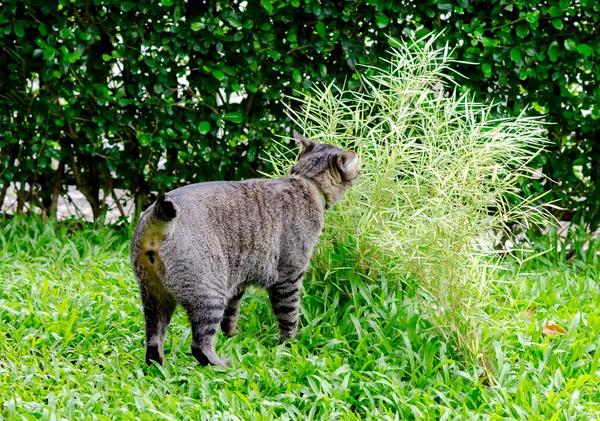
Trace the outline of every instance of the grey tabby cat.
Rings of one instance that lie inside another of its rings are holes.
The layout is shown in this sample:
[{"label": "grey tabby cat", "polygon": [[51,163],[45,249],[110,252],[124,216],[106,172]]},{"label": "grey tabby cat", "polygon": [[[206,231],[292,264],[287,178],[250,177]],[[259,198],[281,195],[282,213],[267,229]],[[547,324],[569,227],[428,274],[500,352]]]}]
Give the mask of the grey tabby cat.
[{"label": "grey tabby cat", "polygon": [[290,175],[275,180],[255,179],[237,182],[210,182],[188,185],[161,196],[142,216],[133,235],[131,246],[131,263],[140,287],[146,326],[146,361],[149,365],[153,360],[162,365],[165,334],[176,304],[180,303],[188,313],[193,335],[192,354],[203,365],[229,366],[229,361],[221,359],[216,353],[213,342],[218,324],[227,336],[235,335],[242,297],[247,286],[253,284],[267,289],[279,326],[281,342],[295,337],[298,325],[301,284],[315,245],[322,231],[325,210],[330,209],[356,181],[360,173],[360,166],[355,153],[329,145],[317,143],[295,133],[302,149],[298,162],[292,167]]}]

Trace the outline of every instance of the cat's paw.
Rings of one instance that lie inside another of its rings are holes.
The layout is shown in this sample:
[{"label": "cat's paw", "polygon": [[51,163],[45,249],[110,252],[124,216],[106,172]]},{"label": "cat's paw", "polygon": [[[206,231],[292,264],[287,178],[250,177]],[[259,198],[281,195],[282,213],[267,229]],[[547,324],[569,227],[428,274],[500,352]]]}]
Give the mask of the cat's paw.
[{"label": "cat's paw", "polygon": [[230,364],[229,359],[221,360],[218,356],[214,351],[210,349],[206,350],[202,350],[201,348],[192,346],[192,353],[199,363],[204,366],[209,365],[225,367],[229,368]]},{"label": "cat's paw", "polygon": [[287,342],[295,340],[296,336],[296,335],[295,331],[293,334],[282,334],[280,333],[279,343],[282,344],[286,343]]},{"label": "cat's paw", "polygon": [[224,335],[229,338],[233,337],[239,334],[239,331],[236,329],[231,330],[233,331],[223,331]]},{"label": "cat's paw", "polygon": [[146,364],[151,366],[152,362],[152,361],[156,361],[159,365],[163,365],[163,356],[161,355],[157,346],[148,346],[146,350]]},{"label": "cat's paw", "polygon": [[215,366],[219,367],[230,368],[230,359],[218,359],[218,358],[210,361],[209,364]]}]

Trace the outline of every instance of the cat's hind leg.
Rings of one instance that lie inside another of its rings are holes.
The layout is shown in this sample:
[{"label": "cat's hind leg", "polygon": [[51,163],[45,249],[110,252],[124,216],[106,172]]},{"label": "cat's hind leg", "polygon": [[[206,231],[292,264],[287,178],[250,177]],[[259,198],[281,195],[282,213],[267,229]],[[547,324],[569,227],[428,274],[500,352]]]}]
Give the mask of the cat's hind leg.
[{"label": "cat's hind leg", "polygon": [[192,354],[202,366],[211,365],[229,367],[229,360],[222,360],[216,353],[214,345],[214,338],[218,327],[222,320],[226,305],[226,296],[215,291],[188,296],[186,301],[182,303],[188,314],[192,329]]},{"label": "cat's hind leg", "polygon": [[279,325],[280,337],[280,344],[289,339],[295,338],[298,328],[299,310],[302,282],[304,275],[304,271],[284,275],[280,273],[278,281],[269,287],[268,291],[271,304]]},{"label": "cat's hind leg", "polygon": [[228,300],[223,319],[221,323],[221,328],[224,334],[228,337],[234,336],[237,332],[236,328],[240,313],[240,308],[241,302],[246,289],[240,286]]},{"label": "cat's hind leg", "polygon": [[[187,312],[192,331],[192,353],[201,365],[229,366],[229,361],[220,359],[215,350],[214,341],[215,335],[223,318],[227,303],[228,293],[227,280],[228,275],[224,256],[202,242],[186,241],[180,238],[177,243],[166,243],[164,252],[166,269],[165,284]],[[182,244],[187,247],[174,247]]]},{"label": "cat's hind leg", "polygon": [[168,292],[157,283],[153,282],[140,282],[140,288],[145,319],[146,335],[146,362],[149,366],[153,360],[162,365],[164,361],[164,340],[168,326],[176,306],[176,301]]}]

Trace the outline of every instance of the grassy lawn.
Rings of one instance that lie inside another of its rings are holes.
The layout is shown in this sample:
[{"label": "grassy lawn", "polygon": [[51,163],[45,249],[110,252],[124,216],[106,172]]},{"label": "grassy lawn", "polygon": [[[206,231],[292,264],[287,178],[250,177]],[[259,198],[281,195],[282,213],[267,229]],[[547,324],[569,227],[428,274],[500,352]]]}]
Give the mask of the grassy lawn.
[{"label": "grassy lawn", "polygon": [[[600,418],[600,263],[594,258],[566,261],[559,253],[538,258],[505,274],[510,283],[499,283],[492,312],[495,321],[512,327],[501,330],[486,357],[493,376],[483,376],[480,367],[466,365],[414,311],[413,299],[396,279],[367,280],[340,263],[340,268],[326,273],[308,272],[303,293],[301,324],[297,339],[286,346],[278,346],[276,323],[264,291],[252,290],[244,299],[238,335],[230,340],[219,334],[216,347],[222,358],[231,357],[232,369],[205,368],[198,365],[190,353],[191,335],[184,313],[179,309],[166,337],[165,367],[145,366],[143,320],[137,286],[128,263],[128,232],[50,226],[35,222],[1,221],[0,232],[0,420],[74,420],[91,419],[108,420],[219,419],[228,420],[313,419],[344,420],[367,419],[524,419],[591,420]],[[549,319],[564,327],[566,334],[549,337],[541,334]]]}]

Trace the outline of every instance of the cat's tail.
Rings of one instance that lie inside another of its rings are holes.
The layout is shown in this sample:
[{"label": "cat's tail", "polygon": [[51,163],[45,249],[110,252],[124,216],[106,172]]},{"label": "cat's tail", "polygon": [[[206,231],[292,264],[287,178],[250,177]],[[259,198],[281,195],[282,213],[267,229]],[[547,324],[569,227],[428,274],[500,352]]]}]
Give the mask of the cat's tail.
[{"label": "cat's tail", "polygon": [[154,248],[158,247],[160,243],[170,231],[179,211],[177,204],[169,197],[165,195],[161,195],[157,199],[154,204],[143,213],[137,226],[134,235],[133,242],[138,244],[143,249],[147,249],[149,244]]},{"label": "cat's tail", "polygon": [[165,195],[160,195],[153,205],[144,212],[140,219],[133,236],[131,246],[131,257],[134,267],[146,264],[148,261],[152,266],[159,257],[159,252],[163,241],[173,228],[173,223],[177,216],[179,209],[177,205],[172,199]]},{"label": "cat's tail", "polygon": [[151,213],[150,218],[158,222],[169,222],[176,218],[178,212],[178,208],[171,198],[165,195],[160,195],[157,199],[152,210],[152,215]]}]

